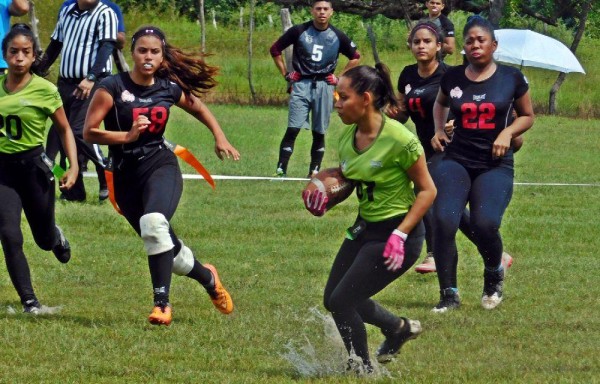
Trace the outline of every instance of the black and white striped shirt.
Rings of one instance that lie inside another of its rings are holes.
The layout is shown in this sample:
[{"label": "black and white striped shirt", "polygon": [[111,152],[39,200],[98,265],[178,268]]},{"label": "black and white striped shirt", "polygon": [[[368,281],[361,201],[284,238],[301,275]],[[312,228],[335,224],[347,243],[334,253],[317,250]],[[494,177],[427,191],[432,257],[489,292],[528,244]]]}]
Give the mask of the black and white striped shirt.
[{"label": "black and white striped shirt", "polygon": [[[57,24],[51,38],[63,43],[59,74],[63,78],[84,78],[90,71],[96,59],[100,42],[105,41],[116,41],[117,35],[117,17],[113,10],[100,0],[97,6],[92,9],[81,11],[75,3],[65,7],[60,11]],[[112,62],[109,58],[103,68],[103,72],[112,73]]]}]

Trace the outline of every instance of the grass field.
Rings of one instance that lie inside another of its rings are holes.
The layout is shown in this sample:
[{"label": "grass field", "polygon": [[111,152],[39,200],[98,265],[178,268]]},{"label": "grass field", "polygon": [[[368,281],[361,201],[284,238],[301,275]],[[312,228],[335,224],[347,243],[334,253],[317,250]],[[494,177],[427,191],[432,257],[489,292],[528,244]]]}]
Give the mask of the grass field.
[{"label": "grass field", "polygon": [[[356,214],[356,201],[348,200],[318,220],[305,211],[299,195],[305,182],[240,181],[218,180],[216,192],[199,180],[186,181],[183,198],[172,224],[181,238],[193,249],[201,261],[215,263],[237,306],[231,317],[217,312],[196,282],[175,276],[171,294],[175,320],[170,328],[150,326],[146,319],[152,304],[150,278],[141,240],[108,203],[97,204],[97,183],[88,178],[89,195],[87,204],[57,203],[57,219],[73,246],[73,260],[61,266],[52,255],[35,247],[28,228],[24,223],[25,246],[38,296],[45,306],[63,306],[57,315],[32,317],[21,314],[18,298],[3,267],[0,276],[0,383],[351,383],[365,381],[341,373],[345,359],[322,304],[322,289],[343,233]],[[596,253],[600,247],[597,219],[600,208],[600,172],[596,164],[600,146],[600,120],[573,120],[541,116],[526,137],[523,149],[517,155],[517,183],[575,183],[595,186],[517,185],[502,228],[506,249],[516,259],[506,279],[505,302],[495,311],[484,311],[480,306],[482,263],[473,245],[459,235],[459,286],[464,305],[457,311],[439,316],[429,311],[439,298],[436,276],[407,273],[376,297],[396,313],[421,320],[425,331],[420,338],[407,344],[398,360],[387,365],[371,382],[444,383],[600,383],[600,365],[598,354],[600,278]],[[243,153],[240,163],[219,162],[212,153],[212,140],[206,129],[179,111],[174,114],[167,137],[191,149],[214,175],[268,176],[272,174],[286,117],[286,109],[214,106],[213,110],[233,143]],[[304,177],[308,165],[309,133],[302,132],[289,171],[290,176]],[[342,124],[333,116],[324,166],[335,165],[335,142]],[[383,339],[376,329],[367,327],[372,352]]]}]

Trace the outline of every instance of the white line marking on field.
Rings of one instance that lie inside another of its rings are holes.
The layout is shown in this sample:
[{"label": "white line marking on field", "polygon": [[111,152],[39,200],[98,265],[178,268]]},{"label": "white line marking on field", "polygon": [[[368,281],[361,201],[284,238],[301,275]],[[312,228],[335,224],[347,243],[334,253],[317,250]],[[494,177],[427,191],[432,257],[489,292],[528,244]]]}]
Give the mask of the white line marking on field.
[{"label": "white line marking on field", "polygon": [[[261,180],[284,181],[308,181],[308,178],[299,178],[287,177],[283,178],[277,177],[248,176],[217,175],[212,175],[213,180]],[[516,182],[513,185],[528,186],[568,186],[591,187],[600,187],[600,184],[588,183],[538,183]],[[183,179],[203,179],[202,175],[194,174],[183,174]],[[96,177],[96,172],[84,172],[84,177]]]}]

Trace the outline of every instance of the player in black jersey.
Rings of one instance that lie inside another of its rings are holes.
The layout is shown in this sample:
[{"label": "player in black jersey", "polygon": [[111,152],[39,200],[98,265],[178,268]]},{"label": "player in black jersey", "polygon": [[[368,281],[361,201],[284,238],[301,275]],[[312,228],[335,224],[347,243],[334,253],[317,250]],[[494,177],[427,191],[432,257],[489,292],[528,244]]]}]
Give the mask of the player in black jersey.
[{"label": "player in black jersey", "polygon": [[[404,108],[396,113],[394,117],[404,123],[409,117],[414,122],[417,134],[424,148],[429,168],[442,156],[435,152],[430,142],[435,132],[433,116],[433,107],[439,88],[441,77],[450,67],[439,60],[442,47],[442,33],[435,23],[428,21],[420,21],[410,32],[408,42],[417,63],[405,67],[401,73],[398,82],[399,97]],[[423,262],[416,267],[415,271],[422,273],[436,272],[433,250],[433,242],[432,213],[430,210],[423,219],[426,230],[426,247],[427,255]],[[469,212],[466,208],[460,220],[460,230],[472,241],[472,233],[469,226]],[[447,133],[452,135],[454,120],[451,115],[445,127]],[[513,262],[509,254],[503,252],[503,261],[507,267]]]},{"label": "player in black jersey", "polygon": [[[438,92],[441,78],[449,67],[440,61],[442,46],[442,33],[437,25],[429,21],[420,21],[410,32],[408,42],[410,48],[417,62],[404,68],[399,76],[398,85],[400,104],[401,108],[390,113],[403,124],[410,117],[415,125],[417,135],[423,146],[429,168],[440,156],[435,156],[436,152],[431,145],[431,139],[435,133],[435,129],[432,110]],[[426,230],[426,246],[427,256],[424,261],[414,269],[420,273],[436,272],[432,248],[433,246],[432,212],[428,211],[423,220]],[[445,127],[451,132],[453,128],[453,120],[450,120]]]},{"label": "player in black jersey", "polygon": [[[349,59],[344,71],[359,64],[360,55],[354,43],[342,32],[329,23],[333,10],[331,1],[313,1],[311,12],[313,20],[290,28],[272,45],[270,51],[276,66],[282,75],[291,85],[291,90],[287,130],[281,142],[278,162],[275,177],[286,177],[288,163],[293,151],[295,141],[301,129],[312,127],[313,142],[311,148],[311,160],[309,168],[308,177],[319,171],[325,150],[325,134],[328,128],[333,105],[333,93],[337,80],[335,70],[340,52]],[[282,50],[293,44],[293,71],[288,73],[282,57]],[[312,117],[309,125],[309,113]]]},{"label": "player in black jersey", "polygon": [[[230,296],[220,282],[216,269],[210,264],[201,264],[194,256],[191,250],[178,239],[169,222],[175,211],[182,193],[183,184],[181,172],[175,155],[165,144],[163,136],[172,105],[177,105],[206,125],[215,138],[215,152],[220,159],[229,158],[239,160],[239,152],[230,144],[214,116],[198,97],[216,85],[214,78],[218,69],[207,65],[202,58],[188,55],[167,43],[164,33],[155,26],[141,27],[133,36],[131,50],[134,63],[132,71],[112,76],[101,82],[91,102],[84,129],[84,137],[89,142],[109,145],[111,159],[114,169],[114,190],[116,203],[129,223],[142,238],[146,250],[154,293],[154,308],[148,319],[153,324],[170,324],[172,318],[169,294],[172,273],[189,277],[196,280],[205,287],[217,309],[227,315],[233,310],[233,303]],[[99,128],[104,120],[105,131]]]},{"label": "player in black jersey", "polygon": [[446,6],[446,0],[426,0],[426,6],[429,12],[427,20],[435,24],[441,30],[443,38],[442,46],[440,52],[442,60],[447,55],[452,55],[455,50],[455,30],[454,25],[444,13],[442,13]]},{"label": "player in black jersey", "polygon": [[[455,238],[461,213],[468,202],[471,212],[471,231],[484,262],[484,282],[482,305],[485,309],[493,309],[502,302],[503,294],[504,268],[501,261],[503,247],[499,230],[503,214],[512,196],[514,173],[511,139],[520,135],[533,125],[534,117],[527,80],[518,69],[498,64],[492,58],[497,45],[491,23],[479,16],[470,17],[463,31],[464,47],[468,64],[450,69],[442,78],[438,95],[433,109],[436,131],[431,143],[435,150],[445,152],[445,156],[432,170],[432,176],[438,189],[438,195],[433,207],[434,223],[434,250],[440,288],[440,301],[433,311],[442,312],[460,306],[456,277],[457,257]],[[449,109],[454,114],[456,127],[451,141],[444,129]],[[513,108],[517,111],[517,118],[511,119]]]},{"label": "player in black jersey", "polygon": [[[36,244],[43,250],[52,251],[60,262],[67,263],[71,257],[70,246],[62,231],[55,223],[55,183],[57,178],[61,190],[68,190],[76,183],[78,172],[76,144],[57,88],[39,75],[38,47],[31,29],[26,24],[15,24],[2,41],[2,53],[8,64],[8,74],[0,76],[0,237],[8,272],[26,313],[39,314],[42,309],[33,289],[28,262],[23,251],[23,234],[21,228],[21,217],[24,212]],[[54,175],[52,161],[45,155],[43,145],[48,117],[53,121],[72,166],[62,175]]]}]

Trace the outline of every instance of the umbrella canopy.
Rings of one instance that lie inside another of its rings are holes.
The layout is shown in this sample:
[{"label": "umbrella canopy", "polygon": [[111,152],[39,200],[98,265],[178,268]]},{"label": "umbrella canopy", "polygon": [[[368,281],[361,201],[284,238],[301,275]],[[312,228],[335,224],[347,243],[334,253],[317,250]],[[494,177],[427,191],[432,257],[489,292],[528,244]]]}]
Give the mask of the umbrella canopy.
[{"label": "umbrella canopy", "polygon": [[528,30],[506,29],[500,29],[495,31],[496,38],[498,42],[498,47],[494,55],[494,57],[497,61],[525,66],[529,66],[548,69],[566,73],[575,72],[586,73],[573,53],[561,42],[553,38]]}]

